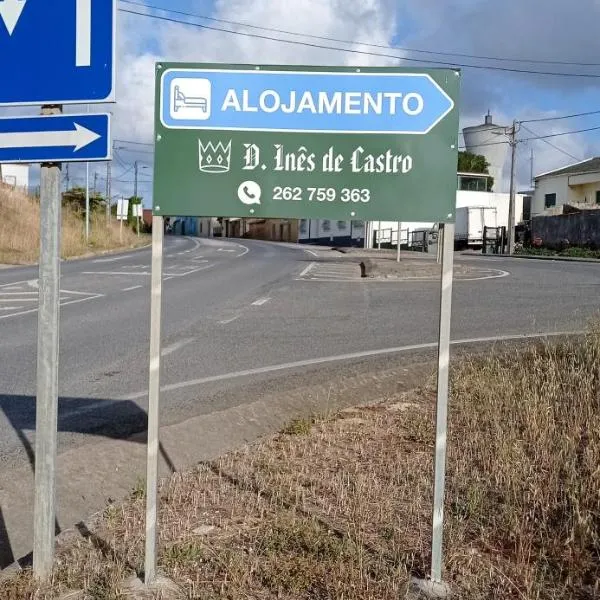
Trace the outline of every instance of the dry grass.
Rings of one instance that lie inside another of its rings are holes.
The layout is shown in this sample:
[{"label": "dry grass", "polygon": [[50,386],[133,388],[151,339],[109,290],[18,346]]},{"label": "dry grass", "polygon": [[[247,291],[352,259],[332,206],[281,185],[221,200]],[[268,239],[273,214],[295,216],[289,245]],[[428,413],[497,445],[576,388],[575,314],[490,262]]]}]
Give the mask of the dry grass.
[{"label": "dry grass", "polygon": [[[0,185],[0,264],[29,264],[37,262],[39,253],[39,202],[18,191],[14,191],[8,187]],[[123,243],[120,242],[119,226],[113,221],[110,227],[107,227],[104,214],[91,214],[89,246],[85,244],[84,225],[81,216],[69,209],[64,207],[62,217],[62,246],[61,251],[63,258],[81,256],[91,252],[134,247],[148,242],[147,235],[140,238],[125,226],[123,230]]]},{"label": "dry grass", "polygon": [[[375,406],[346,411],[331,420],[292,423],[286,433],[185,474],[177,474],[162,488],[160,522],[160,569],[179,584],[182,598],[213,599],[395,599],[404,597],[410,574],[425,574],[429,560],[434,408],[432,390],[424,390]],[[500,599],[541,600],[599,598],[600,558],[600,334],[592,333],[585,339],[468,361],[456,368],[453,379],[446,529],[446,576],[462,600]],[[98,537],[80,541],[59,553],[52,590],[36,589],[27,573],[0,589],[2,599],[50,599],[66,589],[86,589],[86,598],[102,600],[124,598],[121,584],[128,574],[142,569],[144,497],[137,489],[127,504],[108,507],[96,530]]]}]

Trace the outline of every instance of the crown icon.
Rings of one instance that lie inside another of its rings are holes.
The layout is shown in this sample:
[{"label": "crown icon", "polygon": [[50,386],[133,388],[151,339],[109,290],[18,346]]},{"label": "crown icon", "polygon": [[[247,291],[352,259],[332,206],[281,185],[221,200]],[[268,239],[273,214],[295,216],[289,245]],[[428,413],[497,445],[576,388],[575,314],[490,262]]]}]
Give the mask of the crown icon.
[{"label": "crown icon", "polygon": [[199,139],[199,171],[207,173],[225,173],[229,172],[231,164],[231,148],[232,144],[231,139],[227,145],[220,141],[216,144],[209,142],[204,144]]}]

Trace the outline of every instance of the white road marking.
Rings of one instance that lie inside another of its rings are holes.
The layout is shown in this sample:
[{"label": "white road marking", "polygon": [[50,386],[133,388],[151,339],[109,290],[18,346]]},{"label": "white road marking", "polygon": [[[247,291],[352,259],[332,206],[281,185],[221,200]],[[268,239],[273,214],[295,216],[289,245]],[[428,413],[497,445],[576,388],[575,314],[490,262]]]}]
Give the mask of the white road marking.
[{"label": "white road marking", "polygon": [[249,253],[250,249],[247,247],[241,244],[236,244],[238,247],[243,248],[243,252],[240,254],[236,255],[235,259],[236,258],[239,258]]},{"label": "white road marking", "polygon": [[165,357],[173,353],[190,344],[194,342],[194,338],[187,338],[164,348],[161,353],[161,356]]},{"label": "white road marking", "polygon": [[0,307],[0,311],[4,311],[19,310],[24,308],[24,306],[9,306],[7,307]]},{"label": "white road marking", "polygon": [[117,275],[126,276],[141,276],[139,275],[147,276],[152,273],[145,271],[136,272],[126,271],[85,271],[81,274],[88,275],[98,275],[113,276]]},{"label": "white road marking", "polygon": [[[358,352],[292,362],[233,372],[165,385],[160,388],[162,392],[175,391],[221,381],[294,369],[359,359],[427,349],[434,349],[438,347],[437,342],[419,344]],[[585,331],[567,331],[565,332],[554,332],[484,337],[454,340],[451,345],[456,346],[483,343],[549,338],[572,335],[585,335]],[[146,398],[148,391],[134,393],[121,397],[120,400],[134,400]]]},{"label": "white road marking", "polygon": [[302,272],[298,277],[300,279],[306,276],[313,268],[316,264],[317,263],[311,262]]},{"label": "white road marking", "polygon": [[236,316],[226,320],[219,321],[219,324],[224,325],[226,325],[232,323],[237,320],[242,316],[240,315],[238,315]]},{"label": "white road marking", "polygon": [[[79,298],[76,300],[72,300],[65,302],[61,302],[60,305],[61,307],[65,306],[94,300],[99,298],[104,297],[101,293],[96,295],[91,295],[88,297],[83,298]],[[0,316],[0,320],[4,320],[10,318],[35,313],[37,312],[38,308],[36,308],[23,311],[6,315]],[[82,295],[78,292],[74,294]]]},{"label": "white road marking", "polygon": [[262,306],[270,301],[273,298],[267,297],[259,299],[252,303],[252,306]]},{"label": "white road marking", "polygon": [[107,263],[119,261],[130,257],[128,256],[120,256],[118,257],[98,259],[91,261],[96,264],[99,263]]},{"label": "white road marking", "polygon": [[302,250],[316,257],[320,256],[315,252],[311,250],[304,248]]},{"label": "white road marking", "polygon": [[121,291],[125,292],[134,291],[132,290],[140,289],[144,286],[140,285],[136,285],[138,286],[127,287],[129,288],[125,288]]}]

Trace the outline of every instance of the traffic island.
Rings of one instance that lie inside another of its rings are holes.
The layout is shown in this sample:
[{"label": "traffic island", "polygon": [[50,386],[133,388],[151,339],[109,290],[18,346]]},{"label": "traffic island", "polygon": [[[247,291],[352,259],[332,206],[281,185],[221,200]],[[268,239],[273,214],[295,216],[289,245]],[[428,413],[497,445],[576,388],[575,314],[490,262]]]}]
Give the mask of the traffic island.
[{"label": "traffic island", "polygon": [[[421,388],[409,392],[390,394],[379,402],[339,411],[336,415],[295,419],[273,437],[173,476],[162,485],[159,520],[159,568],[175,585],[172,593],[204,600],[220,597],[239,599],[392,598],[439,597],[447,586],[429,585],[435,398],[433,382],[425,379]],[[460,600],[488,598],[599,598],[600,507],[598,503],[600,446],[600,333],[596,330],[581,338],[529,346],[461,360],[452,371],[443,579]],[[108,506],[94,528],[94,545],[82,537],[60,547],[51,590],[38,590],[28,571],[0,584],[0,598],[9,600],[58,598],[63,590],[79,588],[90,598],[121,598],[143,565],[145,494],[140,486],[124,504]]]}]

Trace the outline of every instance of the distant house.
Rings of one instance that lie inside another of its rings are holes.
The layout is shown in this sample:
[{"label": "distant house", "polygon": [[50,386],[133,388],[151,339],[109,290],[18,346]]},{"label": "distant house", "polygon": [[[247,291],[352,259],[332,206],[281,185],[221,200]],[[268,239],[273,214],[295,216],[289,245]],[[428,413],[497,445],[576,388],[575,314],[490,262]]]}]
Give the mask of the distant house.
[{"label": "distant house", "polygon": [[584,205],[588,207],[600,206],[600,157],[596,157],[569,166],[539,175],[535,179],[535,190],[532,205],[532,215],[554,214],[561,213],[563,205]]}]

